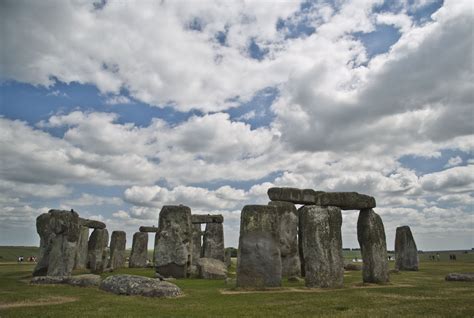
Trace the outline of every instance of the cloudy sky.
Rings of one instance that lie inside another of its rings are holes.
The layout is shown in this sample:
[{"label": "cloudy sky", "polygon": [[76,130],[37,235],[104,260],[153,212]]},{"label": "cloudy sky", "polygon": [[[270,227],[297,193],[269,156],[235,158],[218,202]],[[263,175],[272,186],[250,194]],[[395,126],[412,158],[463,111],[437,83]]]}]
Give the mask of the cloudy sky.
[{"label": "cloudy sky", "polygon": [[[474,160],[473,2],[466,0],[449,0],[259,1],[96,1],[79,0],[61,1],[4,0],[0,2],[1,38],[0,103],[0,245],[38,245],[34,219],[51,208],[75,209],[84,217],[104,220],[110,230],[126,229],[130,246],[132,233],[141,225],[157,225],[159,209],[165,204],[186,204],[196,213],[224,214],[226,246],[237,246],[240,212],[245,204],[267,204],[266,190],[272,186],[287,186],[329,191],[355,191],[376,196],[378,212],[385,223],[388,248],[393,249],[395,227],[410,225],[420,250],[472,248],[473,244]],[[344,211],[343,246],[358,247],[356,235],[357,211]]]}]

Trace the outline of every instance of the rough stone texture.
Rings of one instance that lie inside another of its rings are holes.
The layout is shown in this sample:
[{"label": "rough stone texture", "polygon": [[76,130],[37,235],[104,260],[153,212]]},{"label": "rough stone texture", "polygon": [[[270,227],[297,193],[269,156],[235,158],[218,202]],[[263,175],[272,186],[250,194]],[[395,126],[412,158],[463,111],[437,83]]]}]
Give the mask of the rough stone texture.
[{"label": "rough stone texture", "polygon": [[298,245],[298,212],[294,204],[288,202],[278,201],[271,201],[268,205],[277,207],[277,214],[276,214],[279,225],[280,248],[282,263],[282,276],[286,277],[297,276],[301,276],[301,268]]},{"label": "rough stone texture", "polygon": [[140,226],[139,229],[140,232],[150,233],[154,233],[158,232],[158,227],[153,226],[149,227],[151,226]]},{"label": "rough stone texture", "polygon": [[231,249],[225,249],[225,260],[224,264],[225,263],[227,268],[229,268],[231,265],[232,264],[231,257],[232,252]]},{"label": "rough stone texture", "polygon": [[362,266],[360,265],[355,264],[351,263],[348,263],[344,265],[344,270],[349,271],[358,271],[362,270]]},{"label": "rough stone texture", "polygon": [[80,230],[79,238],[78,240],[76,249],[75,262],[74,269],[85,269],[87,266],[88,250],[89,228],[81,225]]},{"label": "rough stone texture", "polygon": [[395,246],[395,268],[396,268],[402,271],[418,271],[418,254],[417,247],[412,234],[411,230],[409,226],[403,226],[401,227],[397,227],[396,231]]},{"label": "rough stone texture", "polygon": [[335,206],[345,210],[357,210],[369,208],[373,208],[377,205],[373,197],[355,192],[331,192],[315,191],[311,189],[283,188],[270,188],[268,191],[269,198],[273,201],[284,201],[299,204],[326,206]]},{"label": "rough stone texture", "polygon": [[216,259],[225,262],[224,232],[223,234],[223,223],[207,223],[205,231],[203,237],[203,248],[202,246],[203,253],[203,257],[208,258]]},{"label": "rough stone texture", "polygon": [[109,239],[109,235],[107,229],[94,229],[89,239],[88,246],[88,268],[94,273],[102,273],[107,266],[107,247]]},{"label": "rough stone texture", "polygon": [[278,232],[279,234],[279,225],[276,216],[277,211],[276,207],[264,205],[248,205],[243,208],[241,215],[240,232],[237,265],[237,287],[250,288],[275,287],[281,286],[281,259]]},{"label": "rough stone texture", "polygon": [[117,269],[125,266],[125,257],[126,237],[126,233],[123,231],[113,231],[111,236],[110,247],[110,257],[108,267],[112,269]]},{"label": "rough stone texture", "polygon": [[379,215],[375,213],[372,209],[365,209],[360,211],[357,226],[357,234],[363,261],[363,281],[369,283],[384,283],[389,281],[388,266],[385,231],[382,220]]},{"label": "rough stone texture", "polygon": [[191,221],[193,224],[212,223],[223,223],[223,216],[221,215],[211,215],[209,214],[205,215],[193,214],[191,217]]},{"label": "rough stone texture", "polygon": [[305,265],[304,258],[303,243],[302,239],[303,237],[302,228],[303,230],[302,218],[301,216],[304,206],[303,206],[298,209],[297,214],[298,212],[298,249],[300,261],[300,267],[301,277],[305,277]]},{"label": "rough stone texture", "polygon": [[470,282],[474,282],[474,272],[468,272],[464,273],[449,273],[445,278],[446,281],[459,281]]},{"label": "rough stone texture", "polygon": [[106,224],[100,221],[87,219],[80,218],[80,223],[81,225],[89,228],[98,229],[104,229],[106,228]]},{"label": "rough stone texture", "polygon": [[149,297],[176,297],[182,294],[180,288],[174,284],[169,282],[151,278],[133,275],[114,275],[108,277],[101,282],[100,289],[109,292],[120,295],[137,295]]},{"label": "rough stone texture", "polygon": [[164,206],[160,212],[159,221],[159,231],[156,233],[154,257],[156,271],[165,277],[185,278],[191,273],[192,252],[192,243],[191,210],[188,206],[178,205],[180,206]]},{"label": "rough stone texture", "polygon": [[342,218],[341,209],[333,206],[324,207],[318,206],[306,206],[302,208],[300,216],[303,224],[302,233],[302,244],[304,256],[305,268],[305,283],[307,287],[311,287],[334,288],[343,286],[344,262],[342,251],[342,237],[341,232]]},{"label": "rough stone texture", "polygon": [[225,279],[227,275],[227,269],[225,263],[219,260],[210,258],[200,258],[197,263],[199,273],[199,277],[205,279]]},{"label": "rough stone texture", "polygon": [[132,248],[131,253],[129,259],[129,268],[144,268],[147,266],[147,262],[148,254],[147,256],[148,248],[148,233],[142,232],[136,232],[133,237]]},{"label": "rough stone texture", "polygon": [[192,263],[193,265],[197,265],[197,262],[202,255],[201,254],[201,235],[202,237],[201,224],[199,223],[195,223],[197,224],[192,224],[192,239],[193,245],[192,252],[193,250]]},{"label": "rough stone texture", "polygon": [[79,239],[80,232],[79,217],[77,213],[72,211],[55,210],[51,210],[47,213],[41,214],[36,220],[37,231],[40,237],[40,251],[39,260],[33,272],[33,276],[66,276],[70,275],[74,267],[76,255],[77,242]]},{"label": "rough stone texture", "polygon": [[102,278],[98,275],[88,274],[83,275],[71,276],[37,276],[32,278],[29,284],[66,284],[74,286],[83,287],[99,286]]}]

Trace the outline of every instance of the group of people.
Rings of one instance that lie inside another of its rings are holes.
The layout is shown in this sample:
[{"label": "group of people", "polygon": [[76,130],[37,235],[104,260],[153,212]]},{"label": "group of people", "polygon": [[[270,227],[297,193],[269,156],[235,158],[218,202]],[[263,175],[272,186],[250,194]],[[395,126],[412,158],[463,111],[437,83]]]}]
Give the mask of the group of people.
[{"label": "group of people", "polygon": [[456,255],[455,254],[451,254],[449,255],[450,259],[451,260],[457,261],[456,260]]},{"label": "group of people", "polygon": [[435,255],[431,255],[429,256],[430,260],[435,261],[440,261],[440,254],[438,253]]},{"label": "group of people", "polygon": [[[31,256],[27,258],[27,261],[30,262],[35,262],[36,264],[37,260],[37,257],[35,256]],[[25,260],[26,259],[22,256],[20,256],[17,258],[17,262],[19,263],[23,263]]]}]

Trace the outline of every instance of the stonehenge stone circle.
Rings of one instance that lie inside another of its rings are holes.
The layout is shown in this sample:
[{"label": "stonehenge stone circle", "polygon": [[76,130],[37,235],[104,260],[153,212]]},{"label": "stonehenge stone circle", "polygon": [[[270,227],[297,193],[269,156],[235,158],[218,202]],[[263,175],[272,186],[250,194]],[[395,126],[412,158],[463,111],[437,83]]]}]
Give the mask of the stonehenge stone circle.
[{"label": "stonehenge stone circle", "polygon": [[236,283],[238,287],[248,288],[277,287],[281,286],[281,260],[279,239],[278,235],[279,231],[279,225],[276,216],[277,210],[275,206],[261,205],[248,205],[243,208],[241,215],[240,231],[237,266],[237,278]]},{"label": "stonehenge stone circle", "polygon": [[81,225],[80,230],[79,238],[77,243],[75,261],[74,269],[84,269],[87,267],[88,249],[89,232],[89,228]]},{"label": "stonehenge stone circle", "polygon": [[110,257],[108,267],[112,269],[117,269],[125,266],[125,257],[126,237],[126,233],[123,231],[113,231],[111,236],[110,247]]},{"label": "stonehenge stone circle", "polygon": [[320,287],[324,288],[328,287],[333,288],[343,286],[344,262],[342,252],[342,238],[341,234],[342,216],[340,207],[330,206],[325,207],[308,205],[301,208],[302,227],[302,246],[304,255],[305,271],[305,283],[307,287]]},{"label": "stonehenge stone circle", "polygon": [[76,251],[81,229],[79,222],[79,217],[77,213],[72,211],[56,210],[49,210],[49,213],[44,213],[37,217],[36,222],[37,231],[40,237],[40,251],[39,260],[33,272],[33,276],[66,276],[70,275],[75,265]]},{"label": "stonehenge stone circle", "polygon": [[268,205],[276,207],[277,211],[276,215],[279,226],[279,234],[280,250],[282,262],[282,276],[285,277],[300,276],[301,272],[301,267],[299,255],[298,240],[298,212],[294,204],[288,202],[278,201],[271,201]]},{"label": "stonehenge stone circle", "polygon": [[203,253],[203,257],[208,258],[219,260],[223,262],[225,261],[224,238],[223,227],[223,223],[207,223],[205,231],[203,237],[203,247],[202,245]]},{"label": "stonehenge stone circle", "polygon": [[160,212],[159,219],[159,229],[156,234],[155,243],[154,259],[156,272],[166,277],[183,278],[187,277],[190,270],[192,258],[192,244],[191,209],[186,206],[180,205],[178,206],[163,206]]},{"label": "stonehenge stone circle", "polygon": [[81,225],[89,228],[98,229],[104,229],[106,228],[106,224],[100,221],[87,219],[80,218],[80,223]]},{"label": "stonehenge stone circle", "polygon": [[395,268],[402,271],[418,271],[418,254],[417,247],[412,234],[411,230],[409,226],[404,226],[400,227],[397,227],[396,231],[395,246]]},{"label": "stonehenge stone circle", "polygon": [[149,227],[151,226],[140,226],[139,229],[140,232],[153,233],[159,232],[158,231],[158,227],[153,226]]},{"label": "stonehenge stone circle", "polygon": [[363,268],[362,272],[363,276],[363,281],[367,283],[385,283],[389,281],[388,265],[386,245],[386,240],[384,228],[382,220],[379,215],[375,213],[372,209],[364,209],[360,211],[357,224],[357,231],[358,241],[360,245],[363,262]]},{"label": "stonehenge stone circle", "polygon": [[271,201],[284,201],[291,202],[295,204],[315,205],[322,206],[336,206],[344,210],[359,210],[369,208],[373,208],[377,205],[373,197],[355,192],[331,192],[315,191],[311,189],[283,188],[270,188],[267,193]]},{"label": "stonehenge stone circle", "polygon": [[107,267],[107,253],[106,249],[108,245],[109,235],[107,229],[100,229],[96,228],[93,231],[89,239],[88,246],[88,266],[93,273],[100,273],[104,271]]},{"label": "stonehenge stone circle", "polygon": [[136,232],[133,237],[131,253],[129,259],[129,268],[143,268],[147,266],[148,250],[148,233],[144,232]]}]

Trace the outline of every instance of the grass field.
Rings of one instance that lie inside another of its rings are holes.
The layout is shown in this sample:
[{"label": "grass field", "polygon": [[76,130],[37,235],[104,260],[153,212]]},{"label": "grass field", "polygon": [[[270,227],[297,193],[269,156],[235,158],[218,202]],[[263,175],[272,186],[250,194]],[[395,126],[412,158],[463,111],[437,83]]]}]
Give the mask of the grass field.
[{"label": "grass field", "polygon": [[[244,292],[225,285],[224,281],[214,281],[194,279],[186,279],[174,281],[182,289],[185,295],[174,299],[153,299],[136,296],[119,296],[101,291],[95,288],[85,288],[66,286],[30,286],[28,282],[34,265],[28,264],[4,263],[0,265],[0,317],[194,317],[377,317],[418,316],[441,317],[474,317],[474,284],[462,282],[446,282],[443,277],[449,272],[459,272],[474,271],[474,253],[458,254],[458,260],[454,262],[448,260],[447,254],[441,252],[442,260],[438,262],[428,261],[428,255],[421,255],[420,272],[404,272],[392,275],[390,285],[361,285],[361,272],[345,272],[345,287],[341,289],[306,289],[303,283],[289,283],[285,281],[282,289],[264,291]],[[113,273],[128,273],[152,277],[154,273],[152,269],[130,269],[126,268]],[[107,272],[104,277],[112,274]]]}]

